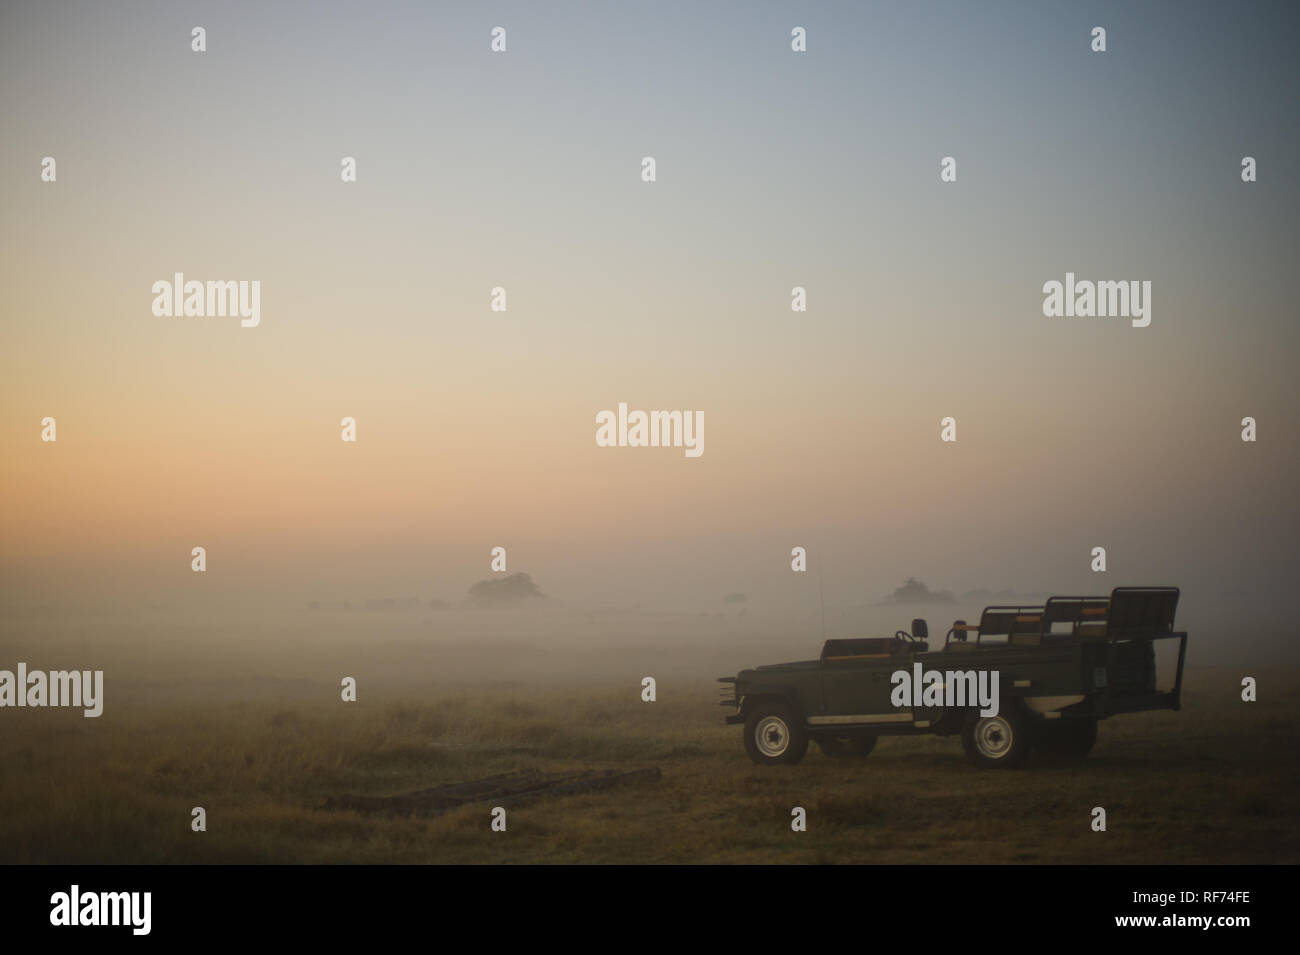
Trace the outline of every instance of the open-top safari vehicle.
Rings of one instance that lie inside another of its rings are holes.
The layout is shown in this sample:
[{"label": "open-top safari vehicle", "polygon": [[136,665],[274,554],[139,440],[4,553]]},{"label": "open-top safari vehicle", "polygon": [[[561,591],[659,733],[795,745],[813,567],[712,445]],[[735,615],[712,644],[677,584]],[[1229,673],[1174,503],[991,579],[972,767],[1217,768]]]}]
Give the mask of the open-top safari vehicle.
[{"label": "open-top safari vehicle", "polygon": [[[1180,591],[1173,587],[1118,587],[1108,596],[1052,596],[1041,607],[989,606],[977,625],[955,622],[940,648],[930,649],[926,620],[913,620],[911,632],[899,631],[891,638],[828,639],[817,660],[760,666],[723,679],[724,705],[737,709],[725,722],[744,725],[744,748],[756,764],[798,763],[812,740],[829,756],[866,756],[881,735],[960,734],[967,756],[980,767],[1020,766],[1035,747],[1072,757],[1083,758],[1095,743],[1098,721],[1119,713],[1179,707],[1187,634],[1172,629]],[[1178,640],[1177,666],[1171,689],[1157,690],[1155,640]]]}]

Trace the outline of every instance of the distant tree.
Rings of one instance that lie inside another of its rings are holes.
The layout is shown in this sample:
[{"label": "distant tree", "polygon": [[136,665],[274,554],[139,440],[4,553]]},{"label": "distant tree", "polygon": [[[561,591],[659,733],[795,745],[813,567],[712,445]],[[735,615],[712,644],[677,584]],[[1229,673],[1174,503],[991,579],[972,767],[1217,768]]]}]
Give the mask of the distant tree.
[{"label": "distant tree", "polygon": [[487,606],[498,606],[518,603],[534,598],[544,597],[528,573],[519,572],[499,579],[484,579],[471,586],[468,591],[469,600],[476,604]]},{"label": "distant tree", "polygon": [[953,593],[946,591],[931,591],[925,583],[913,577],[909,577],[902,586],[895,589],[893,593],[893,600],[897,603],[950,603],[954,601]]}]

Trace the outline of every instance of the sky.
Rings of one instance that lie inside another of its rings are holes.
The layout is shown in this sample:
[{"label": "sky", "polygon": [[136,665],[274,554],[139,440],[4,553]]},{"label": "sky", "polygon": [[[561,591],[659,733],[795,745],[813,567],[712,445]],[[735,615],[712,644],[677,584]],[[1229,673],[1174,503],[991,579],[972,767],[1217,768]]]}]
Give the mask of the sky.
[{"label": "sky", "polygon": [[[1239,602],[1276,626],[1289,623],[1297,559],[1297,182],[1297,14],[1292,4],[1092,3],[121,3],[13,4],[0,6],[0,608],[138,608],[212,601],[270,608],[387,596],[457,601],[488,569],[493,546],[555,599],[576,604],[716,612],[737,591],[757,608],[808,607],[819,582],[790,570],[790,548],[803,545],[831,607],[873,602],[913,575],[937,589],[1096,593],[1124,584],[1178,584],[1193,607]],[[1082,279],[1151,281],[1152,322],[1043,316],[1043,285],[1070,272]],[[703,412],[706,450],[597,447],[595,415],[618,406]],[[262,321],[153,315],[151,285],[178,272],[194,280],[259,280]],[[207,573],[190,572],[192,547],[207,548]],[[1258,182],[1241,182],[1242,156],[1257,158]],[[506,53],[489,50],[492,27],[507,29]],[[956,158],[957,182],[940,182],[942,157]],[[807,312],[791,312],[792,287],[807,288]],[[792,27],[807,29],[807,53],[790,50]],[[340,181],[343,156],[356,157],[357,182]],[[342,417],[356,418],[358,441],[340,441]],[[57,418],[57,442],[41,442],[43,417]],[[1089,569],[1095,546],[1107,548],[1106,574]],[[190,50],[192,27],[206,28],[207,52]],[[495,286],[508,290],[507,312],[488,307]],[[1240,440],[1244,416],[1257,419],[1258,441]],[[1107,28],[1107,52],[1089,49],[1096,25]],[[642,157],[656,158],[657,181],[641,181]],[[956,418],[957,441],[939,440],[944,417]],[[56,157],[57,181],[41,181],[44,156]]]}]

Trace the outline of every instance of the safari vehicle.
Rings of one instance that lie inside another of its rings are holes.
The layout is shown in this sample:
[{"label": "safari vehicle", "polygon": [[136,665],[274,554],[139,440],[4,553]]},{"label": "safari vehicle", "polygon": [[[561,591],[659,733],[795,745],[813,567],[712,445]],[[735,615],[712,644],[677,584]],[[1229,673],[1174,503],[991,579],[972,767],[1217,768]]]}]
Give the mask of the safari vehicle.
[{"label": "safari vehicle", "polygon": [[[899,631],[891,638],[827,639],[817,660],[760,666],[722,679],[723,705],[737,709],[725,722],[744,725],[744,746],[752,761],[765,765],[798,763],[812,740],[830,757],[867,756],[881,736],[960,735],[967,756],[978,767],[1021,766],[1035,747],[1066,757],[1082,758],[1094,747],[1098,722],[1115,714],[1156,709],[1179,709],[1187,634],[1172,629],[1180,590],[1172,587],[1118,587],[1107,597],[1052,596],[1042,607],[989,606],[976,626],[957,620],[938,649],[929,647],[927,621],[913,619],[911,632]],[[957,705],[916,696],[897,706],[904,673],[919,676],[928,670],[942,673],[938,687],[961,681],[997,690],[997,708],[956,698]],[[1157,690],[1155,641],[1178,640],[1177,668],[1170,690]]]}]

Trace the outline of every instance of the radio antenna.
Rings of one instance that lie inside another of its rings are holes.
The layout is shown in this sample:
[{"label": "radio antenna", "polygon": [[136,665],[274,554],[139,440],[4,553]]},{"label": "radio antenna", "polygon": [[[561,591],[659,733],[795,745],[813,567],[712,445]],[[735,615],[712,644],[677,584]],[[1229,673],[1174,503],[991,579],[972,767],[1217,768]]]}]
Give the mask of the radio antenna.
[{"label": "radio antenna", "polygon": [[824,606],[823,581],[820,560],[820,547],[818,547],[818,557],[817,561],[819,584],[819,600],[822,630],[822,637],[823,643],[826,639],[825,611]]}]

